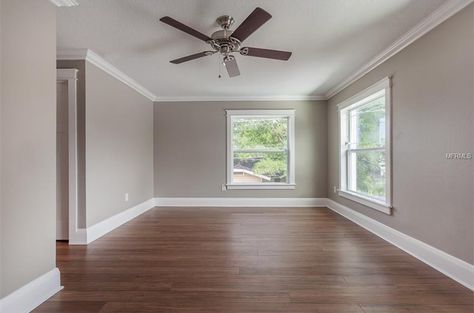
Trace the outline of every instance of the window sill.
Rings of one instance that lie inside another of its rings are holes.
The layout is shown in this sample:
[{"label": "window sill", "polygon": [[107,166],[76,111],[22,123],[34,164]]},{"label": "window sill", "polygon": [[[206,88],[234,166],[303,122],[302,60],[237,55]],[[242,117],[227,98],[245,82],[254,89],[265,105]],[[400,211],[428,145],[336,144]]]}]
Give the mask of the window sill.
[{"label": "window sill", "polygon": [[227,184],[226,187],[227,190],[239,189],[250,190],[260,190],[264,189],[271,190],[290,190],[295,189],[296,185],[294,184]]},{"label": "window sill", "polygon": [[389,215],[391,215],[391,210],[392,206],[382,202],[366,197],[360,195],[352,192],[348,191],[339,190],[338,195],[347,199],[354,201],[371,208]]}]

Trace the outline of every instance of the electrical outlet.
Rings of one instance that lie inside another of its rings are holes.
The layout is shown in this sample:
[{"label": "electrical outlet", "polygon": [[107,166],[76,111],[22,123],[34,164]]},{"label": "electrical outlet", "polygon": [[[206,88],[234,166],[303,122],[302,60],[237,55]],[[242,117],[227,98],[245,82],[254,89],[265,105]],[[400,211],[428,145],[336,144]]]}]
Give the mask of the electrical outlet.
[{"label": "electrical outlet", "polygon": [[129,200],[129,194],[127,193],[125,193],[125,201],[128,202]]},{"label": "electrical outlet", "polygon": [[333,186],[334,193],[337,193],[337,187],[335,186]]},{"label": "electrical outlet", "polygon": [[222,186],[222,191],[226,191],[227,189],[226,184],[222,184],[221,188]]}]

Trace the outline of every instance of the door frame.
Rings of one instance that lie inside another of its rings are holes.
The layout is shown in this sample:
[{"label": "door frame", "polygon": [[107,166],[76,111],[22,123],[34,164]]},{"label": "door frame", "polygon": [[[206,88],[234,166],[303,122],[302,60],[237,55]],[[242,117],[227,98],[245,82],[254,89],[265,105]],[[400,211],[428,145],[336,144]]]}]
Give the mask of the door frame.
[{"label": "door frame", "polygon": [[77,157],[78,153],[77,144],[77,77],[78,69],[57,69],[57,82],[67,82],[68,90],[68,168],[69,174],[68,207],[68,239],[70,244],[78,241],[78,240],[82,241],[82,232],[78,227],[78,162]]}]

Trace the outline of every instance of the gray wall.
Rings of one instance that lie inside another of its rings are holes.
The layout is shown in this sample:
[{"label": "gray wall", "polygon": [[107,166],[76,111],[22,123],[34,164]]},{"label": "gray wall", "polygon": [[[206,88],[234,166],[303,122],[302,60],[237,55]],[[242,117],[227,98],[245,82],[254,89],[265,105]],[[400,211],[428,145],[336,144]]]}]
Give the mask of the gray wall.
[{"label": "gray wall", "polygon": [[[86,187],[87,226],[88,227],[153,197],[153,102],[129,87],[86,61],[86,79],[85,86],[86,92],[85,129],[86,139],[85,143],[86,169],[85,179]],[[124,201],[125,193],[129,193],[129,202]]]},{"label": "gray wall", "polygon": [[[78,139],[79,227],[89,227],[97,223],[153,197],[153,105],[152,101],[93,65],[83,60],[57,60],[57,68],[75,68],[79,70],[77,86],[78,92],[77,104],[78,108]],[[129,201],[125,202],[125,193],[129,193]]]},{"label": "gray wall", "polygon": [[43,274],[55,268],[56,176],[56,71],[55,63],[56,45],[56,9],[48,0],[0,0],[1,6],[0,16],[1,26],[1,113],[0,129],[1,139],[0,155],[1,185],[1,278],[0,297],[5,296]]},{"label": "gray wall", "polygon": [[[329,101],[328,115],[329,131],[329,180],[328,193],[331,198],[387,225],[436,247],[470,263],[474,263],[474,201],[474,169],[472,160],[447,160],[444,154],[448,152],[473,152],[474,124],[473,118],[474,100],[473,92],[474,86],[474,4],[466,8],[345,89]],[[393,75],[392,103],[393,137],[393,216],[389,216],[340,197],[331,191],[338,181],[337,116],[336,104],[389,75]]]},{"label": "gray wall", "polygon": [[[270,102],[156,102],[154,106],[155,166],[155,197],[165,197],[327,197],[327,107],[326,102],[316,101],[277,101]],[[295,127],[296,141],[296,190],[234,190],[222,191],[221,187],[226,181],[226,126],[225,109],[296,109],[296,123]]]}]

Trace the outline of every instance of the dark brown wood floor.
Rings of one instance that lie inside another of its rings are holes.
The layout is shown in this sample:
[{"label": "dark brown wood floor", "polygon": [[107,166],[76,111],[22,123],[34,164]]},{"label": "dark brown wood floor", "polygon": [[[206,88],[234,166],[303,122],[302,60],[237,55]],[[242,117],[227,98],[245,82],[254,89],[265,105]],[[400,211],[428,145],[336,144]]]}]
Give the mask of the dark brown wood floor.
[{"label": "dark brown wood floor", "polygon": [[57,244],[57,261],[64,289],[38,308],[35,312],[103,313],[171,312],[176,313],[243,312],[294,313],[325,312],[384,313],[401,312],[408,313],[473,312],[473,293],[469,290],[395,247],[327,209],[319,208],[155,208],[87,246],[69,246],[63,242]]}]

